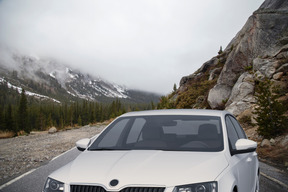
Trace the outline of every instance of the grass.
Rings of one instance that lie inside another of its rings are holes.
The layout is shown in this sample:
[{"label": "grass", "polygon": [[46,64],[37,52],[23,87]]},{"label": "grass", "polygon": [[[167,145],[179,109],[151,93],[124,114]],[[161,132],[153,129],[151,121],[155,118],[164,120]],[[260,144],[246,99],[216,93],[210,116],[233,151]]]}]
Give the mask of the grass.
[{"label": "grass", "polygon": [[262,158],[279,165],[284,166],[287,161],[288,163],[288,153],[287,148],[283,147],[280,147],[276,145],[277,146],[273,146],[266,148],[268,147],[264,148],[260,147],[257,148],[257,152],[260,158]]},{"label": "grass", "polygon": [[15,137],[14,136],[15,134],[13,132],[9,131],[0,131],[0,139],[9,138]]}]

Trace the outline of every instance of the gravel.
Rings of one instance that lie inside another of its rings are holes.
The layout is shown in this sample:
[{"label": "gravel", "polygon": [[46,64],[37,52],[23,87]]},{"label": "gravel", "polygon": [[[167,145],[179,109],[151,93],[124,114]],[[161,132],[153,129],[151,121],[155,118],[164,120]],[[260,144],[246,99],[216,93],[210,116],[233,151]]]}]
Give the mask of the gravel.
[{"label": "gravel", "polygon": [[89,126],[85,126],[80,128],[57,132],[53,134],[48,134],[48,132],[33,132],[27,136],[22,136],[6,139],[0,139],[0,183],[4,183],[15,177],[16,177],[30,170],[38,167],[49,162],[50,160],[59,155],[74,147],[77,140],[84,138],[90,138],[95,135],[102,131],[106,125],[99,124],[97,125]]}]

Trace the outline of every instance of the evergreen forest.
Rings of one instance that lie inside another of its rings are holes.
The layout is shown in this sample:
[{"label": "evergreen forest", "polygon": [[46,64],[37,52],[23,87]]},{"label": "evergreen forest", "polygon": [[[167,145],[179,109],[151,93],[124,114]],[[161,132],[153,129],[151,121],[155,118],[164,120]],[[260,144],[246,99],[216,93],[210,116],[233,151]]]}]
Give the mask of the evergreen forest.
[{"label": "evergreen forest", "polygon": [[116,99],[109,103],[103,103],[88,101],[87,100],[69,101],[60,104],[50,101],[40,101],[39,99],[25,95],[25,90],[23,89],[20,95],[17,90],[9,88],[4,84],[0,84],[0,131],[5,132],[12,132],[16,135],[22,132],[29,133],[32,131],[44,131],[54,126],[58,129],[63,129],[68,127],[81,126],[101,122],[112,119],[124,113],[129,111],[146,110],[154,108],[153,102],[145,104],[139,104],[123,102],[119,99]]}]

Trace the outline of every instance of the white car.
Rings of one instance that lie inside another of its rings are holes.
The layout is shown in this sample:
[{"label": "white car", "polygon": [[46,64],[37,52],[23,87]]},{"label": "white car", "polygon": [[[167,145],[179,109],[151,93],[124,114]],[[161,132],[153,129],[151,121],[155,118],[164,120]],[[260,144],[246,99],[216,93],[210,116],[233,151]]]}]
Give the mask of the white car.
[{"label": "white car", "polygon": [[79,150],[83,151],[75,160],[54,172],[49,176],[44,187],[44,192],[255,192],[259,191],[259,168],[256,150],[257,143],[248,139],[240,125],[232,114],[225,111],[207,110],[184,110],[159,110],[127,113],[119,117],[106,127],[96,139],[83,139],[75,143]]}]

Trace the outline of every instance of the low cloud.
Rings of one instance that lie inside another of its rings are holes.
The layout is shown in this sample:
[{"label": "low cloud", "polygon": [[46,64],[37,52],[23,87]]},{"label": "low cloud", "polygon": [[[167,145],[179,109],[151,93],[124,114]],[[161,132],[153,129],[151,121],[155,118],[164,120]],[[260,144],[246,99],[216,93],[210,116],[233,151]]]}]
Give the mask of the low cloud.
[{"label": "low cloud", "polygon": [[194,72],[206,61],[216,55],[221,45],[225,47],[241,28],[252,13],[259,7],[263,0],[239,0],[235,1],[227,0],[209,0],[204,2],[187,0],[138,0],[111,0],[107,1],[99,0],[90,1],[68,0],[1,0],[0,5],[0,43],[19,50],[25,54],[32,54],[41,57],[50,57],[66,63],[80,70],[105,79],[128,87],[165,94],[169,93],[172,89],[174,84],[179,82],[182,76],[188,75]]}]

